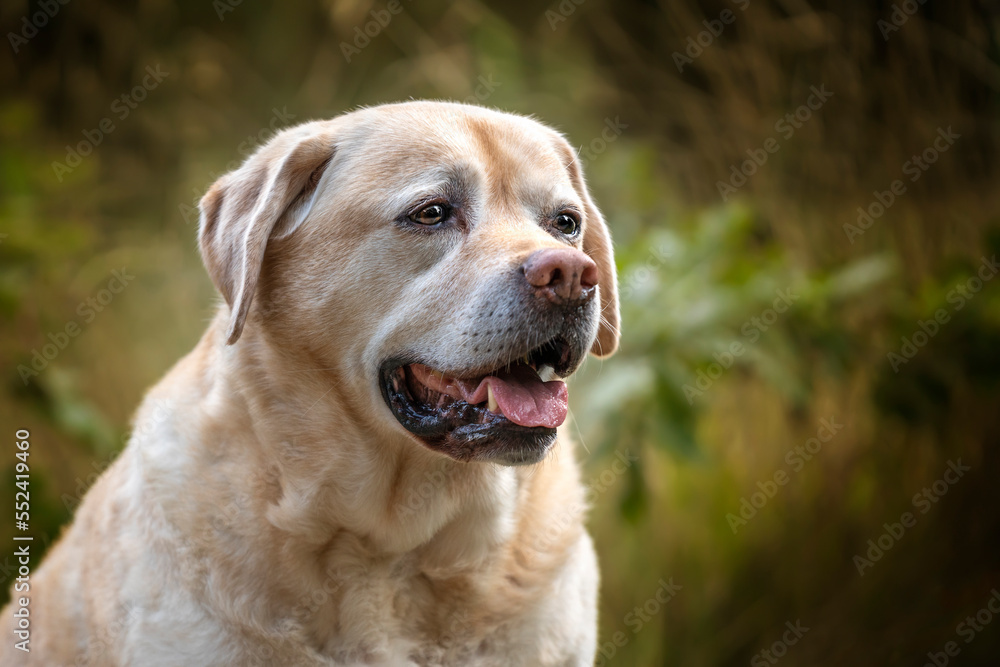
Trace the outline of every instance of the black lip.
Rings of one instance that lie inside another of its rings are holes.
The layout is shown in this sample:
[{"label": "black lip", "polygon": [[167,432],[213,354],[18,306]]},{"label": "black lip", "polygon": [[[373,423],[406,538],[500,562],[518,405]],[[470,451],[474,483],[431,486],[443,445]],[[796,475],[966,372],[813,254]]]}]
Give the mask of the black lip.
[{"label": "black lip", "polygon": [[[490,461],[510,465],[523,465],[536,463],[542,460],[555,441],[557,432],[555,428],[521,426],[512,422],[503,415],[490,412],[486,407],[456,400],[443,412],[414,400],[407,387],[406,366],[420,361],[413,359],[393,359],[382,363],[379,373],[379,384],[383,398],[393,415],[401,425],[427,447],[463,462],[478,461]],[[569,374],[579,363],[581,353],[561,337],[556,337],[521,356],[528,356],[534,363],[551,365],[560,377]],[[468,373],[473,376],[487,374],[488,371]]]}]

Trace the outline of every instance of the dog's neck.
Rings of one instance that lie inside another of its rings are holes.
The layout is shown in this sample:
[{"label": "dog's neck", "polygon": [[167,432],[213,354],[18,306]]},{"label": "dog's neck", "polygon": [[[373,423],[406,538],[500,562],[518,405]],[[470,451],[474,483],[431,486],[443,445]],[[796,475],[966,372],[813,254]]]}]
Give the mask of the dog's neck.
[{"label": "dog's neck", "polygon": [[[521,468],[453,461],[425,448],[384,420],[367,423],[354,412],[364,408],[331,371],[313,372],[304,360],[288,359],[250,331],[234,346],[223,345],[224,321],[218,318],[194,351],[174,369],[165,385],[170,395],[148,397],[144,411],[160,401],[183,408],[151,429],[139,429],[121,465],[138,465],[165,524],[192,539],[169,547],[188,554],[187,565],[195,570],[205,561],[216,564],[209,576],[230,582],[228,587],[204,587],[216,609],[233,605],[226,591],[252,589],[259,592],[252,603],[241,602],[240,622],[262,623],[280,608],[296,617],[317,637],[357,617],[353,611],[339,617],[339,595],[379,611],[384,605],[371,591],[411,591],[432,614],[441,600],[452,600],[440,609],[466,609],[471,617],[506,618],[545,593],[582,538],[583,495],[569,443],[558,442],[543,463]],[[180,475],[201,483],[180,497],[163,482]],[[327,594],[324,604],[310,602],[318,586]],[[368,620],[374,628],[385,622],[383,610]]]},{"label": "dog's neck", "polygon": [[227,417],[248,420],[256,437],[243,453],[249,470],[271,470],[274,501],[265,514],[268,521],[294,538],[313,545],[322,544],[343,530],[359,537],[375,556],[418,553],[425,569],[475,568],[510,539],[518,521],[518,507],[527,481],[547,465],[515,469],[492,464],[456,462],[424,448],[392,424],[376,418],[340,369],[319,367],[315,360],[288,356],[262,334],[249,327],[234,347],[222,345],[220,319],[202,341],[224,358],[213,391],[228,392],[239,399],[246,413]]}]

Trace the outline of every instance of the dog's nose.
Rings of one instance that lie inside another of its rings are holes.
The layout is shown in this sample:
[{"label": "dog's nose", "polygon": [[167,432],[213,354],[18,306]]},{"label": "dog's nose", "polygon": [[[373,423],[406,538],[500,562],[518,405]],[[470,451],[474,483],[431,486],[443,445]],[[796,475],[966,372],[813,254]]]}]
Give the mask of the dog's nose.
[{"label": "dog's nose", "polygon": [[563,303],[590,298],[594,292],[593,287],[598,284],[599,274],[596,263],[588,256],[581,251],[571,248],[546,248],[532,253],[521,267],[523,273],[529,285],[542,295],[557,303]]}]

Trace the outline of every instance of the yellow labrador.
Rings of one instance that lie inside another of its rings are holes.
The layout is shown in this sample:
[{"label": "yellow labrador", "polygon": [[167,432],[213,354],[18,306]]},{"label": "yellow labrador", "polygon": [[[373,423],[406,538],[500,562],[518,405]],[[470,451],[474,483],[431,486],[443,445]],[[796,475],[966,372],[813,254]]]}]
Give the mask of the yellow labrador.
[{"label": "yellow labrador", "polygon": [[31,653],[13,649],[11,607],[4,612],[1,664],[178,666],[215,665],[592,665],[595,655],[598,570],[591,540],[582,526],[583,493],[572,445],[558,430],[567,415],[566,378],[589,352],[605,357],[618,346],[618,309],[611,241],[568,143],[556,132],[530,119],[463,104],[412,102],[370,108],[288,129],[211,187],[201,202],[200,246],[205,265],[225,301],[200,343],[145,398],[130,445],[88,494],[70,527],[31,580]]}]

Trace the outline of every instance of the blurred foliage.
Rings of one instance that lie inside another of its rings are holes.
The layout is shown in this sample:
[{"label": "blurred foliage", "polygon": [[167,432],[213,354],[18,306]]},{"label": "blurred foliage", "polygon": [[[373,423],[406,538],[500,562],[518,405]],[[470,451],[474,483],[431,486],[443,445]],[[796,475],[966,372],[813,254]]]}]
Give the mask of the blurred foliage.
[{"label": "blurred foliage", "polygon": [[[997,435],[1000,430],[1000,296],[991,279],[974,292],[960,290],[1000,248],[998,221],[1000,15],[993,0],[923,4],[892,33],[879,26],[907,3],[785,0],[507,3],[475,0],[412,2],[348,61],[343,48],[385,3],[357,0],[216,3],[93,0],[65,5],[32,37],[0,59],[0,364],[0,416],[7,429],[31,428],[33,525],[45,545],[55,539],[80,497],[127,439],[129,418],[147,388],[198,340],[216,298],[195,250],[196,201],[216,176],[234,167],[278,127],[368,104],[418,97],[469,100],[535,116],[561,129],[580,150],[591,186],[614,230],[621,280],[624,338],[616,358],[588,361],[571,388],[573,423],[593,492],[592,528],[602,563],[601,636],[604,665],[744,665],[780,638],[788,621],[811,629],[781,660],[784,665],[919,665],[948,641],[959,641],[962,665],[994,664],[1000,652],[1000,624],[988,625],[966,645],[955,626],[981,609],[1000,582]],[[958,459],[972,468],[877,562],[859,576],[854,560]],[[729,201],[720,201],[719,182],[774,136],[779,146]],[[907,180],[906,164],[948,126],[961,136],[915,181]],[[899,178],[908,189],[859,237],[844,230]],[[787,139],[775,127],[823,84],[835,94]],[[81,328],[38,374],[23,382],[20,372],[73,321]],[[2,32],[20,34],[40,5],[14,0],[0,6]],[[116,103],[158,65],[168,75],[123,117]],[[781,470],[788,478],[744,525],[729,520]],[[88,320],[87,305],[123,266],[136,277]],[[939,309],[949,316],[904,363],[889,359],[914,341]],[[671,578],[683,589],[649,616],[636,612]],[[823,421],[843,425],[809,460],[796,452],[818,436]],[[69,172],[53,166],[89,136],[101,139]],[[13,497],[13,459],[0,465],[0,493]],[[736,17],[715,36],[701,36],[727,9]],[[0,537],[13,532],[12,516],[0,514]],[[674,54],[698,54],[678,69]],[[114,131],[93,134],[110,117]]]}]

